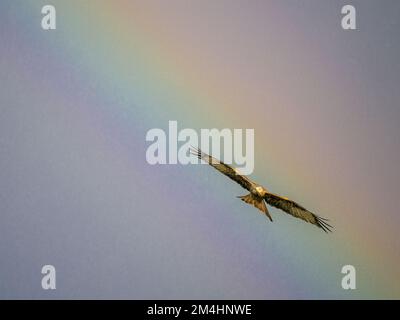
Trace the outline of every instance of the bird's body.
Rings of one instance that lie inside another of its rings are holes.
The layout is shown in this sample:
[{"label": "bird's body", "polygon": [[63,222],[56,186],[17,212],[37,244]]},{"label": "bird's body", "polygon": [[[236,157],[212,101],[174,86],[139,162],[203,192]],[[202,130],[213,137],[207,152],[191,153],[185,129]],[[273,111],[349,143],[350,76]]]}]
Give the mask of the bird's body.
[{"label": "bird's body", "polygon": [[195,155],[200,159],[204,161],[239,184],[250,192],[248,195],[238,196],[241,200],[255,207],[261,211],[272,221],[272,218],[267,208],[266,203],[283,211],[293,216],[315,225],[324,230],[325,232],[330,231],[331,226],[327,223],[327,219],[322,218],[309,211],[295,202],[287,198],[271,193],[264,187],[252,181],[247,177],[240,174],[237,170],[226,164],[201,151],[200,149],[191,149],[191,153]]}]

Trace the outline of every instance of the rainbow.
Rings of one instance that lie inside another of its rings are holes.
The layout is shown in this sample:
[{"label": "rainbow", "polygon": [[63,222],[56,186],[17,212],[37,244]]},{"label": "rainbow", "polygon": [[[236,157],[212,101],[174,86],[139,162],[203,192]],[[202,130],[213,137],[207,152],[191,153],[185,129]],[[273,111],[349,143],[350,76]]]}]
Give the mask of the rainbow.
[{"label": "rainbow", "polygon": [[[46,121],[63,116],[74,131],[61,130],[56,137],[67,146],[71,144],[71,133],[78,144],[88,142],[88,148],[113,164],[110,173],[130,172],[136,186],[130,189],[116,181],[102,189],[104,193],[115,194],[115,188],[120,187],[121,196],[131,194],[134,204],[132,215],[132,233],[137,234],[136,271],[144,277],[157,274],[165,292],[173,285],[171,297],[186,298],[330,298],[341,299],[400,298],[398,260],[389,243],[398,243],[396,230],[389,216],[396,213],[373,211],[377,204],[371,205],[374,189],[364,185],[355,192],[354,188],[365,181],[359,167],[359,158],[355,151],[346,157],[340,150],[350,150],[357,134],[346,122],[342,128],[337,116],[343,101],[354,101],[356,110],[363,107],[357,98],[365,93],[362,84],[342,94],[340,48],[329,48],[324,34],[311,29],[302,14],[289,4],[254,2],[244,9],[241,2],[207,1],[188,2],[172,1],[52,1],[57,10],[57,31],[40,31],[40,1],[15,1],[11,4],[1,4],[7,13],[8,26],[0,31],[5,46],[1,50],[3,74],[9,74],[9,86],[23,86],[14,103],[38,105],[44,101],[56,108]],[[205,166],[149,166],[145,161],[145,133],[152,128],[167,128],[169,119],[189,128],[255,128],[255,172],[252,178],[276,193],[288,196],[332,221],[335,229],[329,236],[272,208],[273,224],[235,198],[241,190]],[[357,270],[357,291],[345,291],[340,287],[342,265],[353,264]],[[158,298],[150,280],[125,291],[124,297]],[[73,189],[82,183],[77,179],[66,180],[65,175],[74,175],[80,161],[62,171],[54,169],[53,173],[60,183]],[[142,233],[140,223],[170,243],[167,248]],[[87,195],[96,202],[99,190],[89,181]],[[190,261],[209,260],[208,272],[196,268]],[[152,194],[151,213],[142,195],[143,190]],[[157,225],[150,228],[150,223],[139,215],[149,215]],[[154,256],[150,257],[139,246],[147,246]],[[64,123],[45,125],[55,130]],[[114,212],[109,222],[118,220],[118,212]],[[328,22],[324,30],[328,33],[331,27]],[[42,155],[44,159],[49,156],[45,149]],[[169,259],[163,252],[169,249]],[[41,129],[32,129],[38,135]]]}]

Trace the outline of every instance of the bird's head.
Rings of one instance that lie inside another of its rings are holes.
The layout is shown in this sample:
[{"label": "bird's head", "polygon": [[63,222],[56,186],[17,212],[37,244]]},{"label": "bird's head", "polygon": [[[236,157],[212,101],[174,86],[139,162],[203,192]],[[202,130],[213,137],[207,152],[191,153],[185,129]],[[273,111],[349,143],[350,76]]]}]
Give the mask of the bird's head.
[{"label": "bird's head", "polygon": [[255,188],[258,194],[262,197],[264,197],[266,195],[267,191],[264,187],[260,186],[258,186]]}]

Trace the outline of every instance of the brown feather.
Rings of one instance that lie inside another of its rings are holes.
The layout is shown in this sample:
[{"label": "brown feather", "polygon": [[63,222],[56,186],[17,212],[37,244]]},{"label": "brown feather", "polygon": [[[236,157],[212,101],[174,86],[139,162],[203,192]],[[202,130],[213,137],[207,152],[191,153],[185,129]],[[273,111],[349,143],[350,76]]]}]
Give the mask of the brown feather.
[{"label": "brown feather", "polygon": [[240,199],[245,202],[252,205],[263,212],[270,220],[271,221],[273,221],[271,216],[266,206],[263,198],[260,198],[256,197],[250,193],[251,194],[249,194],[245,196],[239,196]]},{"label": "brown feather", "polygon": [[326,232],[331,231],[332,226],[328,224],[326,219],[322,218],[311,212],[306,209],[295,202],[284,197],[270,193],[267,193],[264,198],[266,202],[270,205],[282,210],[287,213],[293,216],[301,219],[307,222],[314,224],[322,229]]},{"label": "brown feather", "polygon": [[253,184],[246,176],[241,175],[237,173],[235,169],[230,166],[203,152],[199,149],[193,149],[195,148],[190,149],[190,151],[192,155],[193,154],[197,156],[197,157],[213,167],[220,172],[225,175],[239,184],[244,188],[250,191],[250,189]]}]

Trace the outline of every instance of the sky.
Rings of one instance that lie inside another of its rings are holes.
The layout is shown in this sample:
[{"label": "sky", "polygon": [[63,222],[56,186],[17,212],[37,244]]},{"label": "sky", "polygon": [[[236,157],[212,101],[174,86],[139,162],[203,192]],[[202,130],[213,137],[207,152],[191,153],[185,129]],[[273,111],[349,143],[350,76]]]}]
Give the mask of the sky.
[{"label": "sky", "polygon": [[[130,299],[400,299],[400,241],[398,234],[400,215],[396,201],[399,197],[400,121],[400,38],[400,3],[396,1],[350,1],[356,9],[357,30],[342,30],[341,23],[343,1],[291,0],[146,1],[9,0],[0,2],[0,257],[0,299],[35,299],[119,298]],[[178,121],[178,128],[252,128],[255,133],[255,168],[251,178],[275,193],[289,197],[314,212],[329,219],[335,230],[329,234],[271,207],[272,223],[255,209],[235,198],[246,191],[210,167],[197,165],[149,165],[146,161],[146,134],[152,127],[167,130],[169,120]],[[57,10],[57,29],[46,31],[41,28],[41,7],[51,3]],[[56,267],[57,290],[43,290],[41,268],[48,264]],[[342,290],[342,266],[351,264],[356,268],[357,289]]]}]

